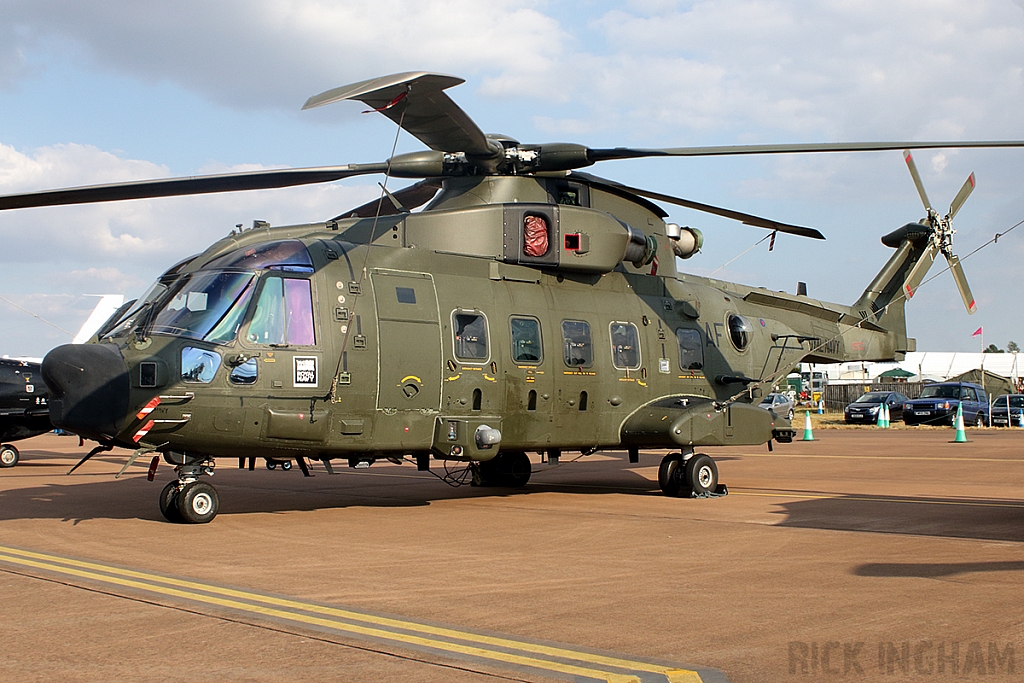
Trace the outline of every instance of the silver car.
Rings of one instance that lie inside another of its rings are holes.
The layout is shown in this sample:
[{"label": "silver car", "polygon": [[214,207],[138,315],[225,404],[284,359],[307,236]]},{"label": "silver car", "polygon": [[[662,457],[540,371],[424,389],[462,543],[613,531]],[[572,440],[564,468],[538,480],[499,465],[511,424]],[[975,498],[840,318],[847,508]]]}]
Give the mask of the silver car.
[{"label": "silver car", "polygon": [[780,393],[771,393],[764,397],[760,403],[759,407],[772,411],[775,415],[792,420],[794,416],[795,405],[792,399],[788,395]]}]

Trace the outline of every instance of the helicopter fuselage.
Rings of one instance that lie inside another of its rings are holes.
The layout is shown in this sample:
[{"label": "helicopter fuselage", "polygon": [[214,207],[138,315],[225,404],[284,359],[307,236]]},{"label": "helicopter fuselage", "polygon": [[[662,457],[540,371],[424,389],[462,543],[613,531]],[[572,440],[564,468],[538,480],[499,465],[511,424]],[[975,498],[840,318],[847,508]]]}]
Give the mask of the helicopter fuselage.
[{"label": "helicopter fuselage", "polygon": [[[789,420],[750,404],[802,360],[883,359],[897,356],[900,336],[876,326],[865,326],[850,307],[678,273],[663,214],[655,206],[587,185],[543,178],[494,177],[452,180],[425,211],[276,228],[263,225],[233,234],[164,276],[158,288],[93,345],[104,358],[71,363],[97,375],[91,379],[65,374],[61,347],[49,355],[44,371],[55,392],[50,413],[54,423],[105,443],[177,453],[169,461],[210,456],[368,460],[407,455],[485,462],[501,451],[552,451],[760,444],[793,436]],[[543,219],[546,249],[527,251],[523,225],[531,215]]]}]

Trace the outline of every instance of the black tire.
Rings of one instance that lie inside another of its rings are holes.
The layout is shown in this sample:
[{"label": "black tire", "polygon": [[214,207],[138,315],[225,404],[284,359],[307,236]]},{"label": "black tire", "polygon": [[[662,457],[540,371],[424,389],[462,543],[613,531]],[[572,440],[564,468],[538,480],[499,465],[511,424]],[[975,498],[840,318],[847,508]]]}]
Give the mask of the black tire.
[{"label": "black tire", "polygon": [[188,484],[179,492],[177,499],[177,508],[183,522],[191,524],[201,524],[210,522],[216,516],[219,509],[219,497],[213,486],[205,482],[197,481]]},{"label": "black tire", "polygon": [[500,480],[504,486],[515,488],[524,487],[528,482],[532,473],[532,466],[528,455],[521,451],[499,453],[500,460]]},{"label": "black tire", "polygon": [[283,461],[282,463],[281,461],[281,466],[282,470],[287,471],[291,470],[293,465],[291,461]]},{"label": "black tire", "polygon": [[788,419],[791,423],[795,414],[793,409],[788,410]]},{"label": "black tire", "polygon": [[275,470],[277,467],[277,462],[273,460],[268,459],[266,462],[266,468],[269,470]]},{"label": "black tire", "polygon": [[521,488],[527,484],[532,473],[532,465],[526,453],[521,451],[501,451],[493,459],[472,464],[473,475],[472,486]]},{"label": "black tire", "polygon": [[693,494],[700,496],[714,493],[718,485],[718,476],[717,467],[712,458],[704,454],[696,454],[686,462],[686,484]]},{"label": "black tire", "polygon": [[179,492],[178,489],[178,481],[172,481],[164,487],[160,494],[159,505],[161,513],[166,520],[172,523],[180,523],[183,521],[179,512],[177,502]]},{"label": "black tire", "polygon": [[681,497],[685,486],[684,475],[685,469],[681,455],[677,453],[665,455],[659,467],[659,485],[664,495],[672,497]]},{"label": "black tire", "polygon": [[20,457],[19,451],[13,446],[9,444],[3,444],[0,448],[0,468],[10,468],[15,466],[18,464]]},{"label": "black tire", "polygon": [[985,414],[982,412],[978,412],[976,418],[974,425],[976,427],[985,427],[986,425]]}]

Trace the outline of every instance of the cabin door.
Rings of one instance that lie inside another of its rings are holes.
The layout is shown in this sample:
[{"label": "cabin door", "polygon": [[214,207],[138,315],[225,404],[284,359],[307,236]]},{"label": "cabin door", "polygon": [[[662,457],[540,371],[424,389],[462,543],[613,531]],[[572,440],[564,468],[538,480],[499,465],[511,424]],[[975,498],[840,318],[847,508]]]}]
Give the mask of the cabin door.
[{"label": "cabin door", "polygon": [[432,276],[428,273],[375,269],[371,275],[374,297],[377,313],[379,343],[377,408],[381,410],[438,410],[441,402],[441,336],[436,292]]}]

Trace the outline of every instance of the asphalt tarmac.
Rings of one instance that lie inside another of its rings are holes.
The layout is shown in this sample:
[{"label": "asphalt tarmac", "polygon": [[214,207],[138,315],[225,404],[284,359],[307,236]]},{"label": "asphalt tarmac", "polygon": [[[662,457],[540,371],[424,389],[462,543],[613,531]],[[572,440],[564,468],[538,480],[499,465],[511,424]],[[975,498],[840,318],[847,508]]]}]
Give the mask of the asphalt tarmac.
[{"label": "asphalt tarmac", "polygon": [[1020,606],[1024,566],[1024,430],[968,429],[968,444],[954,444],[952,429],[817,430],[817,441],[762,447],[708,449],[730,494],[713,499],[669,499],[658,491],[657,469],[662,453],[646,453],[632,466],[623,453],[565,456],[557,468],[540,462],[524,490],[455,488],[412,466],[378,463],[366,471],[337,467],[332,477],[317,463],[310,479],[298,471],[238,470],[236,461],[220,461],[212,481],[221,495],[221,514],[208,526],[165,523],[157,507],[158,493],[174,472],[165,464],[148,483],[144,458],[115,481],[128,452],[100,454],[69,477],[65,473],[85,452],[75,438],[47,435],[19,443],[21,464],[0,474],[0,681],[541,681],[545,680],[686,681],[946,681],[970,679],[1018,681],[1024,673],[1024,621]]}]

